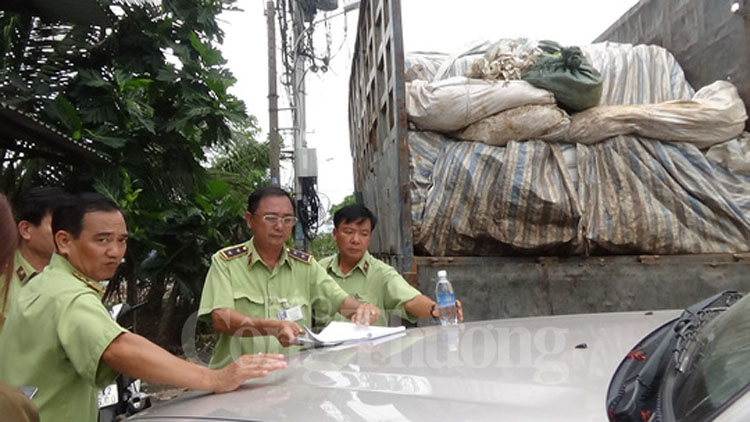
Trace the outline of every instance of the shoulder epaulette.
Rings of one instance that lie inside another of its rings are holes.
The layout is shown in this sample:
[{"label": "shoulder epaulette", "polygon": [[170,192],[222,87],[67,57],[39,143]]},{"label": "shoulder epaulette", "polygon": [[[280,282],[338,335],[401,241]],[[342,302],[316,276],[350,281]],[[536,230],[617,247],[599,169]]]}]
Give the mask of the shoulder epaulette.
[{"label": "shoulder epaulette", "polygon": [[238,246],[235,246],[223,249],[219,253],[219,254],[223,260],[227,261],[238,257],[243,256],[248,253],[249,249],[247,245],[242,245]]},{"label": "shoulder epaulette", "polygon": [[94,282],[88,279],[88,278],[81,274],[76,271],[73,271],[72,274],[74,277],[81,281],[85,284],[90,288],[97,292],[100,296],[104,294],[105,290],[101,286]]},{"label": "shoulder epaulette", "polygon": [[306,252],[290,248],[287,248],[287,254],[291,257],[302,262],[309,264],[311,263],[313,259],[313,255]]}]

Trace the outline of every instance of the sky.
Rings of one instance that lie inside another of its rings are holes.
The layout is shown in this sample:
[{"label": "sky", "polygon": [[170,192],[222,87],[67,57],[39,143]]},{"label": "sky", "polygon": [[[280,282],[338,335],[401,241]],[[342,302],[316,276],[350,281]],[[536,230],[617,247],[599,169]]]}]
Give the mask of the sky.
[{"label": "sky", "polygon": [[[589,44],[639,0],[527,0],[523,1],[479,0],[402,0],[402,25],[405,51],[435,51],[447,53],[459,53],[479,41],[518,37],[555,40],[565,45]],[[349,149],[348,116],[348,83],[355,39],[358,10],[329,18],[332,60],[328,72],[308,73],[306,78],[307,92],[307,147],[317,149],[318,167],[318,190],[324,209],[340,202],[354,191],[351,153]],[[268,108],[267,28],[264,12],[265,0],[239,0],[236,5],[242,12],[226,12],[220,16],[220,24],[225,33],[222,53],[237,81],[231,92],[245,102],[249,113],[257,117],[262,132],[261,139],[267,139],[269,115]],[[315,47],[319,53],[326,50],[326,27],[320,23],[316,26]],[[282,163],[281,186],[293,186],[292,165]],[[283,110],[279,115],[280,127],[291,127],[291,113]],[[279,83],[279,107],[287,107],[286,94]],[[292,147],[291,133],[286,133],[284,150]],[[345,1],[339,0],[340,8]],[[316,20],[325,16],[320,13]]]}]

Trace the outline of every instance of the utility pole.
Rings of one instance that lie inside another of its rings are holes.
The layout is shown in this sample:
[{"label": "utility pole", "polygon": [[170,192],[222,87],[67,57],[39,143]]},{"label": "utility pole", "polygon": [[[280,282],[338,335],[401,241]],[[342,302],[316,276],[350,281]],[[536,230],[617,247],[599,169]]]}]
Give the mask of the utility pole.
[{"label": "utility pole", "polygon": [[[304,41],[304,20],[302,12],[298,4],[294,3],[295,4],[293,12],[293,57],[294,71],[292,77],[292,92],[294,104],[294,138],[295,198],[297,204],[300,204],[302,199],[302,188],[299,177],[301,160],[302,149],[306,147],[306,142],[305,138],[306,132],[305,77],[305,57],[300,54],[303,49],[301,45]],[[307,250],[307,240],[302,226],[299,221],[295,228],[295,248],[303,250]]]},{"label": "utility pole", "polygon": [[268,96],[269,106],[269,132],[270,152],[269,152],[271,184],[275,186],[280,186],[280,143],[278,125],[278,106],[277,83],[276,58],[275,16],[275,6],[273,0],[267,0],[266,6],[268,49],[268,76],[269,92]]},{"label": "utility pole", "polygon": [[[312,1],[290,0],[284,11],[282,31],[285,46],[285,77],[288,76],[290,84],[291,105],[293,126],[294,199],[299,214],[305,221],[305,227],[298,221],[294,231],[294,244],[297,249],[307,250],[309,244],[305,230],[313,230],[317,228],[318,221],[307,221],[318,219],[319,203],[315,186],[317,179],[317,156],[314,148],[307,148],[306,137],[306,87],[305,82],[306,60],[316,60],[312,56],[312,32],[315,24],[313,20],[318,10],[331,11],[337,7],[338,0],[317,3],[310,9]],[[271,156],[271,168],[272,182],[279,183],[278,114],[278,99],[276,87],[274,9],[272,0],[266,0],[266,15],[268,20],[269,66],[269,100]],[[287,45],[286,27],[288,9],[291,13],[292,30],[291,43]],[[360,2],[356,0],[345,5],[342,14],[357,8]],[[290,70],[287,59],[291,56],[292,65]],[[305,22],[310,22],[309,27],[305,28]],[[329,65],[327,59],[323,59],[325,65]]]}]

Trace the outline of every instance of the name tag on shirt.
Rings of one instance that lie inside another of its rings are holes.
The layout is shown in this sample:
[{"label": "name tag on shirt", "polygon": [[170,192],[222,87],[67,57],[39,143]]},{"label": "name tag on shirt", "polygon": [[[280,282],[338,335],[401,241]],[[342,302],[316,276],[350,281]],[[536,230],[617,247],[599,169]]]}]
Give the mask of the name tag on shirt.
[{"label": "name tag on shirt", "polygon": [[301,306],[298,305],[278,312],[278,320],[297,321],[303,319],[303,315],[302,311]]}]

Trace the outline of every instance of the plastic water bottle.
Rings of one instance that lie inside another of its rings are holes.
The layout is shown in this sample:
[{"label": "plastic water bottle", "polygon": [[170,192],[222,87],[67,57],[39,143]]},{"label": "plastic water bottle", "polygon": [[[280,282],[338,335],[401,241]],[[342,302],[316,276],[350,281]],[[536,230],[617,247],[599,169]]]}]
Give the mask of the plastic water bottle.
[{"label": "plastic water bottle", "polygon": [[452,325],[456,325],[458,318],[454,292],[451,284],[447,277],[447,273],[444,269],[437,272],[438,280],[436,287],[436,295],[439,312],[439,318],[443,326]]}]

